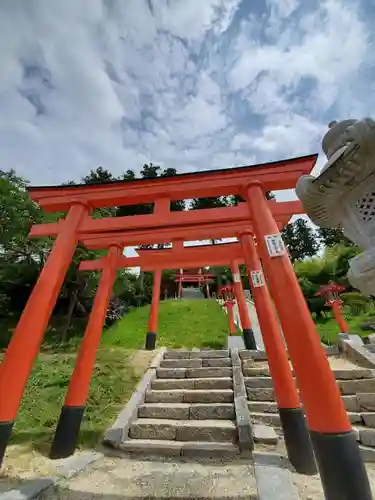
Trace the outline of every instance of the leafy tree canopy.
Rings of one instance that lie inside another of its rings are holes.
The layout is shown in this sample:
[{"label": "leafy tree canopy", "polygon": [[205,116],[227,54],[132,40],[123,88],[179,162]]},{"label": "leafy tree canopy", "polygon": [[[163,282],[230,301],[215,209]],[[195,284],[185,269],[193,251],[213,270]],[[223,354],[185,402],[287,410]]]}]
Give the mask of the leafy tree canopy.
[{"label": "leafy tree canopy", "polygon": [[319,242],[314,231],[304,219],[298,219],[294,222],[289,224],[283,229],[282,234],[285,243],[289,251],[290,257],[292,261],[303,259],[306,257],[311,257],[315,255],[319,249]]}]

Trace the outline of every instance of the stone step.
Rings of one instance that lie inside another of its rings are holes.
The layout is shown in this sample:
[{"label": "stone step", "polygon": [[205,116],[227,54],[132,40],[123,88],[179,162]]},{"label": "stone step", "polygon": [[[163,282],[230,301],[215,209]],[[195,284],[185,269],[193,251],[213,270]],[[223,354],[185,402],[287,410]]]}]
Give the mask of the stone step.
[{"label": "stone step", "polygon": [[258,412],[251,411],[250,416],[252,424],[259,424],[257,423],[273,426],[281,426],[280,417],[278,413],[274,413]]},{"label": "stone step", "polygon": [[[275,397],[273,389],[269,388],[249,388],[247,385],[247,393],[249,401],[249,408],[251,411],[268,412],[277,412],[277,406],[275,402]],[[346,410],[353,413],[360,413],[367,409],[375,412],[375,393],[359,393],[355,395],[342,395],[342,399]],[[372,418],[370,415],[368,419]]]},{"label": "stone step", "polygon": [[[259,414],[260,418],[264,413],[265,422],[267,419],[266,414],[274,414],[278,416],[278,411],[277,404],[271,401],[248,401],[248,407],[251,414],[255,415]],[[349,404],[345,404],[346,400],[343,396],[344,405],[348,413],[349,418],[352,423],[361,422],[362,420],[367,421],[366,425],[370,427],[375,427],[375,412],[350,411],[353,406],[350,399]]]},{"label": "stone step", "polygon": [[183,379],[184,378],[207,378],[228,377],[232,376],[232,367],[202,367],[200,368],[157,368],[157,378]]},{"label": "stone step", "polygon": [[375,430],[375,412],[361,412],[360,415],[362,419],[362,420],[367,427],[374,428]]},{"label": "stone step", "polygon": [[360,392],[353,396],[346,396],[349,397],[354,397],[360,409],[360,410],[369,411],[375,411],[375,393],[364,392]]},{"label": "stone step", "polygon": [[365,446],[374,447],[375,449],[375,429],[369,428],[362,425],[355,425],[354,427],[353,425],[353,430],[356,436],[357,441],[358,441]]},{"label": "stone step", "polygon": [[273,402],[275,401],[274,390],[271,388],[246,388],[248,399],[252,401],[263,401]]},{"label": "stone step", "polygon": [[202,367],[202,359],[198,359],[183,358],[179,359],[165,359],[160,362],[160,368],[197,368]]},{"label": "stone step", "polygon": [[[239,354],[243,361],[252,360],[256,362],[259,361],[267,361],[268,359],[266,352],[263,350],[240,350]],[[327,356],[335,356],[340,354],[340,351],[337,345],[332,346],[325,346],[324,348]],[[287,353],[289,358],[288,351]],[[375,346],[374,349],[375,352]]]},{"label": "stone step", "polygon": [[237,431],[235,423],[229,420],[187,420],[179,421],[167,419],[157,419],[141,418],[134,421],[131,425],[129,431],[129,437],[133,439],[151,439],[166,440],[189,441],[226,442],[236,443],[237,439]]},{"label": "stone step", "polygon": [[278,413],[278,408],[276,403],[275,402],[267,401],[249,401],[248,403],[248,407],[250,412],[255,412],[274,413]]},{"label": "stone step", "polygon": [[206,390],[202,389],[186,390],[181,390],[178,389],[174,390],[155,390],[147,391],[145,397],[145,402],[148,403],[203,403],[232,403],[234,399],[233,394],[233,390],[229,389]]},{"label": "stone step", "polygon": [[[332,370],[337,380],[359,380],[366,379],[366,380],[374,378],[374,372],[372,369],[361,368],[357,369],[336,369]],[[245,364],[243,366],[243,373],[245,377],[253,378],[260,377],[270,377],[270,372],[268,367],[256,367],[252,364],[249,365]]]},{"label": "stone step", "polygon": [[245,361],[249,360],[260,361],[267,361],[268,358],[266,353],[262,350],[240,350],[239,353],[241,360]]},{"label": "stone step", "polygon": [[119,448],[126,453],[135,454],[144,454],[148,456],[156,455],[163,456],[176,456],[199,457],[234,457],[239,455],[239,450],[237,446],[230,442],[183,441],[169,440],[145,439],[129,439],[121,444]]},{"label": "stone step", "polygon": [[245,377],[244,380],[246,388],[273,388],[273,382],[271,377]]},{"label": "stone step", "polygon": [[164,359],[196,359],[219,358],[229,358],[229,350],[198,350],[194,351],[184,350],[169,350],[164,353]]},{"label": "stone step", "polygon": [[270,372],[268,367],[256,367],[252,364],[249,365],[245,363],[243,365],[243,373],[245,377],[257,377],[261,376],[262,377],[266,376],[268,377],[270,376]]},{"label": "stone step", "polygon": [[364,462],[370,463],[371,462],[375,462],[375,448],[374,448],[361,445],[359,447],[361,456]]},{"label": "stone step", "polygon": [[340,396],[343,401],[346,410],[349,411],[356,412],[360,412],[361,410],[357,400],[357,396],[355,395],[348,395],[344,396]]},{"label": "stone step", "polygon": [[179,420],[193,420],[214,419],[235,420],[235,415],[234,404],[218,403],[200,403],[196,404],[182,403],[147,403],[140,406],[138,412],[138,418],[157,418]]},{"label": "stone step", "polygon": [[273,428],[269,426],[260,424],[253,424],[252,427],[253,437],[255,443],[272,444],[277,444],[278,440],[278,436]]},{"label": "stone step", "polygon": [[161,361],[160,366],[162,368],[190,368],[213,367],[231,367],[231,358],[202,358],[204,359],[195,358],[191,359],[191,358],[186,359],[180,358],[182,359],[165,359]]},{"label": "stone step", "polygon": [[375,377],[370,379],[346,380],[341,380],[337,381],[341,394],[346,395],[361,393],[375,393]]},{"label": "stone step", "polygon": [[233,380],[229,377],[216,377],[218,378],[186,379],[155,379],[152,383],[151,387],[156,390],[171,389],[233,389]]}]

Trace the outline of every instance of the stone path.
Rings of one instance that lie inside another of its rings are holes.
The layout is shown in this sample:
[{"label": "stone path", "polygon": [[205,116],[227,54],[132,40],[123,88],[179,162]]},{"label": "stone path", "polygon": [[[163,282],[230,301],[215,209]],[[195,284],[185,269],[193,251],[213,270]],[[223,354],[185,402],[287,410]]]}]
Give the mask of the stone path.
[{"label": "stone path", "polygon": [[168,458],[160,459],[154,457],[142,458],[129,457],[117,458],[107,457],[87,472],[71,480],[64,486],[57,487],[52,491],[48,491],[41,496],[39,500],[136,500],[145,499],[154,500],[181,499],[254,500],[258,499],[254,470],[252,463],[248,461],[239,459],[222,461],[218,460],[192,461]]},{"label": "stone path", "polygon": [[194,288],[190,287],[192,288],[183,288],[182,291],[182,298],[191,300],[192,299],[203,299],[204,297],[200,289],[198,288]]},{"label": "stone path", "polygon": [[43,494],[39,500],[113,500],[142,499],[165,500],[169,499],[202,500],[273,500],[276,494],[278,499],[298,500],[298,493],[292,482],[291,472],[283,465],[276,463],[272,451],[276,450],[278,438],[273,428],[260,422],[253,425],[252,430],[256,453],[252,455],[250,420],[246,390],[243,373],[238,349],[229,350],[185,350],[164,352],[155,366],[156,376],[146,388],[145,396],[117,446],[107,452],[107,456],[94,465],[91,469]]},{"label": "stone path", "polygon": [[[53,488],[41,494],[39,500],[165,500],[170,499],[215,500],[319,500],[324,498],[319,476],[305,476],[294,473],[287,457],[265,351],[192,351],[160,351],[158,362],[152,361],[156,375],[147,387],[144,401],[140,405],[119,446],[113,449],[106,449],[104,457],[76,477],[61,481]],[[375,380],[373,370],[360,367],[326,349],[333,370],[365,460],[375,462]],[[237,396],[241,383],[245,395],[243,399],[252,427],[255,448],[252,455],[247,448],[241,450],[240,423]],[[375,484],[375,464],[367,464],[371,483]]]}]

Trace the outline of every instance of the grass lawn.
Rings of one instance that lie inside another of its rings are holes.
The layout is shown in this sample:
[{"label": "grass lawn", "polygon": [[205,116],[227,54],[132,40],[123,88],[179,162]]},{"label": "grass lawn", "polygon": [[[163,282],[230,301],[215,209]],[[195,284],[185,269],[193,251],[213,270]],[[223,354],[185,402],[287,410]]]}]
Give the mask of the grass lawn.
[{"label": "grass lawn", "polygon": [[[132,311],[121,320],[104,332],[102,345],[98,353],[95,368],[80,434],[80,448],[93,448],[99,441],[103,433],[129,398],[136,384],[154,353],[147,351],[134,351],[143,348],[149,313],[149,307],[144,307]],[[33,369],[23,397],[12,435],[12,443],[29,445],[43,453],[48,453],[75,362],[79,339],[73,339],[68,345],[57,347],[45,344]],[[158,344],[170,347],[197,347],[220,348],[225,345],[227,334],[227,317],[215,300],[185,300],[160,302]]]},{"label": "grass lawn", "polygon": [[[344,312],[344,316],[349,326],[351,334],[356,334],[362,337],[368,336],[370,332],[360,330],[360,324],[368,322],[371,317],[371,319],[375,317],[375,312],[373,308],[367,312],[360,314],[356,316],[352,316]],[[331,317],[326,321],[322,321],[316,322],[317,328],[323,342],[330,344],[336,343],[337,339],[337,334],[341,332],[339,332],[339,328],[335,320]]]},{"label": "grass lawn", "polygon": [[[33,447],[43,452],[47,452],[51,443],[69,381],[75,361],[75,354],[41,354],[33,370],[24,394],[13,432],[12,443],[32,443]],[[98,353],[95,369],[80,435],[80,447],[92,447],[96,445],[106,428],[130,396],[137,381],[134,369],[130,361],[133,351],[103,348]]]},{"label": "grass lawn", "polygon": [[[226,342],[228,327],[227,316],[215,300],[169,300],[160,302],[158,336],[157,342],[159,346],[178,348],[184,347],[189,348],[195,347],[202,348],[223,348]],[[150,307],[146,306],[132,311],[105,332],[103,336],[103,346],[117,346],[136,349],[143,348],[146,334]]]}]

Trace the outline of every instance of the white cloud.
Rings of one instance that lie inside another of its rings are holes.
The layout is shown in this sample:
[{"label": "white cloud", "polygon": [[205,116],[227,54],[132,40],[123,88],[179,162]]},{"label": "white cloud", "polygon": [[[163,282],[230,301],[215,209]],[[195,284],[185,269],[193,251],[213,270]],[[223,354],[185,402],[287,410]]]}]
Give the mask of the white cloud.
[{"label": "white cloud", "polygon": [[37,184],[54,184],[71,179],[78,180],[90,169],[102,165],[117,175],[130,168],[138,172],[144,162],[150,161],[185,171],[233,166],[282,159],[289,156],[307,154],[318,150],[328,122],[333,119],[373,113],[375,106],[375,99],[370,91],[373,79],[374,53],[369,34],[373,22],[363,16],[364,1],[330,0],[310,4],[296,0],[267,0],[267,10],[255,10],[247,0],[149,0],[66,0],[59,2],[44,0],[4,0],[0,5],[0,31],[3,37],[0,50],[0,168],[13,168]]}]

